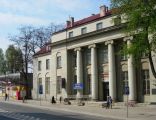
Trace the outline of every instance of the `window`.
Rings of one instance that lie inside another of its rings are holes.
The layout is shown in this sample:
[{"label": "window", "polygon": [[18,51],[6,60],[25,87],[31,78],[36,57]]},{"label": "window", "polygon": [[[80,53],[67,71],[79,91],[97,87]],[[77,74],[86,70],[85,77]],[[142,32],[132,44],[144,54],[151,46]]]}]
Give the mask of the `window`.
[{"label": "window", "polygon": [[71,32],[69,32],[69,38],[73,37],[73,31]]},{"label": "window", "polygon": [[144,53],[140,54],[143,56],[140,57],[144,58],[148,58],[148,53]]},{"label": "window", "polygon": [[87,33],[87,28],[85,27],[81,29],[81,34],[83,34]]},{"label": "window", "polygon": [[61,76],[57,76],[57,93],[60,94],[62,90],[62,83]]},{"label": "window", "polygon": [[142,70],[142,74],[143,84],[143,91],[145,95],[149,95],[150,93],[150,85],[149,74],[149,70]]},{"label": "window", "polygon": [[46,70],[49,70],[50,68],[50,59],[46,59]]},{"label": "window", "polygon": [[77,65],[76,61],[77,63],[77,57],[75,53],[73,55],[73,67],[76,67]]},{"label": "window", "polygon": [[103,53],[104,51],[104,63],[107,63],[108,61],[108,49],[104,49]]},{"label": "window", "polygon": [[87,75],[88,87],[88,94],[91,94],[91,75],[89,74]]},{"label": "window", "polygon": [[88,49],[86,54],[88,55],[86,55],[87,65],[90,65],[91,63],[91,51],[89,50]]},{"label": "window", "polygon": [[128,56],[127,58],[128,54],[127,56],[124,52],[122,55],[121,53],[121,60],[123,61],[127,60]]},{"label": "window", "polygon": [[50,77],[46,77],[45,82],[45,92],[46,94],[50,94]]},{"label": "window", "polygon": [[115,18],[114,19],[114,25],[118,25],[121,24],[121,17],[119,16]]},{"label": "window", "polygon": [[129,86],[128,83],[128,71],[123,71],[122,74],[123,86],[123,91],[125,95],[125,87],[128,86]]},{"label": "window", "polygon": [[61,56],[58,56],[57,59],[57,68],[61,68]]},{"label": "window", "polygon": [[102,29],[102,22],[96,24],[96,28],[97,30]]},{"label": "window", "polygon": [[38,61],[38,71],[41,71],[41,61]]},{"label": "window", "polygon": [[99,53],[100,52],[99,56],[100,54],[99,58],[100,56],[100,62],[101,64],[106,63],[108,63],[108,49],[100,49]]}]

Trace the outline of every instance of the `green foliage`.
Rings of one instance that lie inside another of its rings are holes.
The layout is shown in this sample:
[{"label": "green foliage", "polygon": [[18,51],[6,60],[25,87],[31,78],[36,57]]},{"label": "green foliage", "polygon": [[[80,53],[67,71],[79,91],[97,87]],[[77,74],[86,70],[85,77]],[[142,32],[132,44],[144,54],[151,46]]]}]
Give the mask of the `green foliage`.
[{"label": "green foliage", "polygon": [[17,72],[18,70],[18,72],[22,69],[23,65],[22,53],[20,49],[16,48],[12,45],[10,45],[6,51],[6,58],[7,62],[8,70],[13,73],[13,72]]},{"label": "green foliage", "polygon": [[4,53],[3,55],[3,51],[0,47],[0,74],[4,74],[6,70],[5,64]]},{"label": "green foliage", "polygon": [[136,61],[134,62],[139,62],[141,57],[143,53],[148,55],[149,60],[151,65],[151,67],[153,74],[155,77],[156,79],[156,72],[154,69],[153,65],[152,56],[151,52],[156,52],[156,0],[111,0],[111,6],[113,10],[114,14],[115,14],[118,16],[122,16],[122,18],[125,22],[126,20],[126,27],[124,28],[125,32],[125,34],[129,36],[133,36],[133,41],[131,45],[127,47],[128,46],[123,46],[123,51],[127,54],[132,54],[134,57]]}]

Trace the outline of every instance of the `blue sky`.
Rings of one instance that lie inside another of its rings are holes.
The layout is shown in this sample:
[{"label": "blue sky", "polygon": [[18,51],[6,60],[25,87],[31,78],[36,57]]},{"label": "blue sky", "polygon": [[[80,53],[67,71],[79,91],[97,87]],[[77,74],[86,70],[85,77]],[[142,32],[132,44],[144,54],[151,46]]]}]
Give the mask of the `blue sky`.
[{"label": "blue sky", "polygon": [[65,23],[67,19],[71,16],[75,18],[75,20],[78,20],[91,15],[91,14],[100,12],[99,11],[99,6],[104,5],[108,5],[109,7],[109,1],[111,0],[0,0],[0,48],[4,49],[5,51],[9,44],[13,44],[7,39],[9,34],[13,35],[17,34],[18,30],[17,29],[22,25],[32,25],[37,27],[42,26],[46,26],[50,24],[51,23],[60,24]]}]

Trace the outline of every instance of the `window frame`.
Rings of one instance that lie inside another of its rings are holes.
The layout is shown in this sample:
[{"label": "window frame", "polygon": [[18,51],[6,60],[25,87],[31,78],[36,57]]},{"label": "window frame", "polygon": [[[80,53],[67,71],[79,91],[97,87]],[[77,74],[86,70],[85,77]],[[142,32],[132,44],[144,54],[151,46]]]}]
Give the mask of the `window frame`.
[{"label": "window frame", "polygon": [[81,35],[88,33],[87,32],[87,27],[83,27],[82,29],[81,27]]},{"label": "window frame", "polygon": [[50,94],[50,77],[46,77],[45,82],[45,94]]},{"label": "window frame", "polygon": [[38,71],[39,71],[43,70],[41,69],[42,67],[41,68],[42,64],[42,61],[38,61]]},{"label": "window frame", "polygon": [[57,58],[57,69],[62,68],[61,60],[61,56],[57,56],[56,60]]},{"label": "window frame", "polygon": [[99,30],[103,28],[103,24],[104,23],[100,22],[96,24],[96,30]]},{"label": "window frame", "polygon": [[50,68],[50,59],[46,59],[46,70],[49,70]]},{"label": "window frame", "polygon": [[68,33],[69,38],[72,38],[74,35],[73,31],[72,31]]}]

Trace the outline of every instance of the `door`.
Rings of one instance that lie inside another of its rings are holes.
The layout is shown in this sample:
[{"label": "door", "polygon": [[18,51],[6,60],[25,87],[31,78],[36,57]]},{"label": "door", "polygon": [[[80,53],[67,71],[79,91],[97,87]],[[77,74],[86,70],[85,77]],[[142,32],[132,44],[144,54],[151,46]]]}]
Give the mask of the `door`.
[{"label": "door", "polygon": [[109,96],[109,82],[103,82],[103,100],[106,101],[107,101],[107,96]]}]

